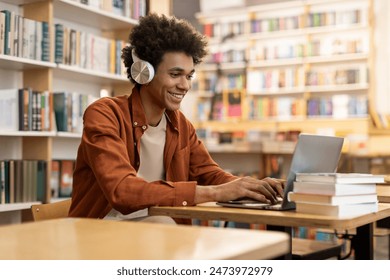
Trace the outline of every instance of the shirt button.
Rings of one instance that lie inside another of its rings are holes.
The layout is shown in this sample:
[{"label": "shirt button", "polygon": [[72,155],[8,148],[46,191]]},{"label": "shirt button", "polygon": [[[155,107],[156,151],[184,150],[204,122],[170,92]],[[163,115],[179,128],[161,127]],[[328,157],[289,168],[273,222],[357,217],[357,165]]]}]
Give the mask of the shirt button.
[{"label": "shirt button", "polygon": [[183,201],[182,204],[183,206],[187,206],[187,201]]},{"label": "shirt button", "polygon": [[133,123],[135,127],[136,126],[139,124],[136,122]]},{"label": "shirt button", "polygon": [[134,146],[137,146],[137,143],[134,143]]},{"label": "shirt button", "polygon": [[144,124],[142,127],[143,130],[146,130],[146,126]]}]

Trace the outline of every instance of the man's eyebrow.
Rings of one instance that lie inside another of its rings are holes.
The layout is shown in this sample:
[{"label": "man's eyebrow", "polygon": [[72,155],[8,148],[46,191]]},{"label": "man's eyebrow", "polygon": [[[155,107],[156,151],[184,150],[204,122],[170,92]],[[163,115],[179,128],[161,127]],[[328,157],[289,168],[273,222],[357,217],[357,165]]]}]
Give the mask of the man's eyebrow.
[{"label": "man's eyebrow", "polygon": [[[185,72],[184,71],[186,70],[180,67],[174,67],[172,68],[168,69],[171,71]],[[192,69],[190,72],[190,74],[193,74],[195,71],[195,69]]]}]

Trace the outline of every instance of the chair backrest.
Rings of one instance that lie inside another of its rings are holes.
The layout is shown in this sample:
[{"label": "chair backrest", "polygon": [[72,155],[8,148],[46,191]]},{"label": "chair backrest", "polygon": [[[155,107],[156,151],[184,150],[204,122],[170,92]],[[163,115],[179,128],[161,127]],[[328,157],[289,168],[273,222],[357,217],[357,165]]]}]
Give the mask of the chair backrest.
[{"label": "chair backrest", "polygon": [[61,218],[68,217],[68,213],[71,203],[71,199],[67,199],[60,201],[51,203],[43,204],[35,204],[31,206],[33,220],[36,221],[51,219]]}]

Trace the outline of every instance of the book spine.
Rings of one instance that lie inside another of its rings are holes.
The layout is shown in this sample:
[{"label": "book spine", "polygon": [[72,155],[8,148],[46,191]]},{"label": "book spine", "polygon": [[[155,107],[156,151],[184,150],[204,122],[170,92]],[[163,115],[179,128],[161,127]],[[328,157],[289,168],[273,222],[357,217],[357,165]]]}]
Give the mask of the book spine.
[{"label": "book spine", "polygon": [[10,162],[11,161],[8,160],[4,161],[4,167],[5,175],[4,173],[5,185],[5,203],[10,203]]},{"label": "book spine", "polygon": [[60,178],[59,193],[59,197],[70,197],[72,193],[73,169],[74,171],[74,161],[70,160],[61,160],[60,163]]},{"label": "book spine", "polygon": [[57,198],[59,197],[60,175],[60,161],[58,160],[52,160],[51,163],[50,185],[51,198]]},{"label": "book spine", "polygon": [[24,20],[23,16],[18,16],[18,50],[17,52],[19,57],[23,57],[23,30]]},{"label": "book spine", "polygon": [[50,41],[49,26],[48,22],[43,21],[42,24],[42,41],[41,45],[42,51],[41,60],[49,62],[50,60]]},{"label": "book spine", "polygon": [[45,161],[39,160],[37,163],[37,189],[36,194],[37,200],[42,202],[46,201],[46,182],[47,166],[47,162]]},{"label": "book spine", "polygon": [[19,31],[19,22],[20,24],[19,18],[22,16],[18,15],[15,15],[13,19],[14,23],[14,36],[12,44],[13,44],[13,55],[16,56],[20,56],[19,51],[19,36],[20,38]]},{"label": "book spine", "polygon": [[25,88],[23,88],[19,90],[19,130],[23,131],[27,131],[28,129],[28,105],[29,101],[28,97],[29,97],[27,93],[25,93],[29,90]]},{"label": "book spine", "polygon": [[15,201],[15,165],[15,161],[13,160],[9,160],[9,203],[14,203]]},{"label": "book spine", "polygon": [[2,161],[0,161],[0,204],[5,204],[5,163],[2,159]]},{"label": "book spine", "polygon": [[64,59],[64,46],[63,48],[64,42],[64,28],[62,24],[56,24],[55,27],[55,63],[63,63]]},{"label": "book spine", "polygon": [[22,21],[23,22],[22,25],[22,51],[21,56],[24,58],[29,58],[29,42],[28,27],[28,23],[30,20],[26,18],[23,18]]},{"label": "book spine", "polygon": [[4,54],[4,49],[5,41],[4,43],[5,37],[5,13],[1,12],[0,13],[0,54]]},{"label": "book spine", "polygon": [[35,101],[35,130],[38,131],[42,131],[42,121],[41,112],[42,114],[41,98],[42,94],[40,92],[36,91],[34,91],[33,94]]},{"label": "book spine", "polygon": [[31,130],[33,131],[37,131],[37,107],[38,109],[37,102],[37,95],[35,91],[33,91],[32,94],[32,103],[31,101],[32,107],[32,121]]},{"label": "book spine", "polygon": [[4,32],[4,54],[9,55],[11,54],[10,41],[10,31],[11,21],[10,23],[11,17],[11,12],[7,10],[2,10],[1,13],[4,13],[5,17]]},{"label": "book spine", "polygon": [[55,114],[55,118],[57,127],[57,131],[62,131],[67,132],[68,130],[68,125],[67,127],[68,122],[68,118],[67,103],[68,94],[65,92],[56,92],[58,93],[53,93],[53,106]]},{"label": "book spine", "polygon": [[37,22],[33,20],[29,20],[28,23],[28,32],[29,38],[28,36],[29,44],[29,53],[28,58],[35,60],[37,57]]}]

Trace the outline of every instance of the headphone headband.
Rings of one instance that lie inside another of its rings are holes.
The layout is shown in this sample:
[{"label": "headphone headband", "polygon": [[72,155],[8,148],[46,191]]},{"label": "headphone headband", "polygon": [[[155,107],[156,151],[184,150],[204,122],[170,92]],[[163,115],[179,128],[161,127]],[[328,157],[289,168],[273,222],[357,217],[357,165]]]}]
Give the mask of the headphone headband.
[{"label": "headphone headband", "polygon": [[136,55],[135,50],[136,49],[132,48],[132,53],[131,51],[133,62],[141,61],[140,60],[140,58]]}]

